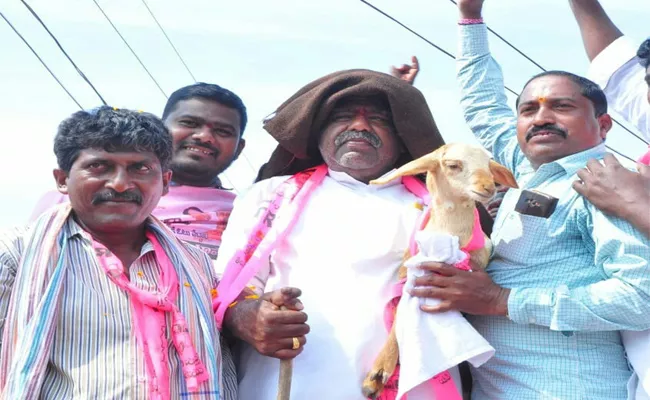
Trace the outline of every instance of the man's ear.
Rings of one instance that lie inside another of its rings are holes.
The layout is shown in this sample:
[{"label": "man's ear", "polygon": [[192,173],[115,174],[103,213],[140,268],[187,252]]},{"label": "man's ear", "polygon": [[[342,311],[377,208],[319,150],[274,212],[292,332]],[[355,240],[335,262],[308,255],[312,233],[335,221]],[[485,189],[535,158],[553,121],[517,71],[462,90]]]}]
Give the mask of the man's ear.
[{"label": "man's ear", "polygon": [[239,140],[238,146],[234,156],[233,161],[237,159],[242,152],[244,148],[246,143],[245,138],[244,140],[243,138]]},{"label": "man's ear", "polygon": [[607,134],[611,129],[613,125],[612,117],[608,114],[604,114],[597,118],[598,119],[600,130],[599,134],[603,141],[605,140]]},{"label": "man's ear", "polygon": [[163,180],[163,187],[162,196],[166,195],[169,191],[169,185],[171,181],[172,176],[172,172],[173,171],[170,170],[163,172],[162,178]]},{"label": "man's ear", "polygon": [[61,169],[55,169],[53,170],[53,174],[57,186],[57,190],[61,193],[65,195],[68,195],[68,189],[67,185],[68,173],[65,171]]}]

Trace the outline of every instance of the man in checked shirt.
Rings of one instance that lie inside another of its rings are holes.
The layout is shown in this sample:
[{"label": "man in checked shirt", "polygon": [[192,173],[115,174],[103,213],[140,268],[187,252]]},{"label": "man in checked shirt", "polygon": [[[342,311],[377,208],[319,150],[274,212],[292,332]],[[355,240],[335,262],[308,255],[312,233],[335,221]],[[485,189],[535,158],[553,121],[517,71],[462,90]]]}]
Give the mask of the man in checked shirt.
[{"label": "man in checked shirt", "polygon": [[[607,111],[607,101],[601,89],[590,81],[575,75],[559,71],[536,76],[527,83],[518,99],[516,113],[507,104],[501,70],[489,53],[486,28],[481,15],[483,0],[460,0],[460,51],[457,63],[462,105],[466,120],[479,141],[494,154],[496,160],[513,171],[521,189],[510,189],[505,196],[496,219],[492,236],[494,251],[486,272],[466,272],[442,265],[431,265],[428,269],[437,273],[417,280],[413,295],[442,299],[440,306],[427,310],[433,312],[455,309],[466,313],[470,322],[496,348],[496,356],[479,368],[473,370],[473,399],[573,399],[624,400],[632,396],[633,373],[628,364],[621,332],[650,330],[650,240],[626,221],[606,215],[573,189],[574,182],[579,181],[578,172],[587,167],[592,171],[603,157],[607,165],[604,141],[612,123]],[[526,206],[528,199],[537,201],[541,207]]]}]

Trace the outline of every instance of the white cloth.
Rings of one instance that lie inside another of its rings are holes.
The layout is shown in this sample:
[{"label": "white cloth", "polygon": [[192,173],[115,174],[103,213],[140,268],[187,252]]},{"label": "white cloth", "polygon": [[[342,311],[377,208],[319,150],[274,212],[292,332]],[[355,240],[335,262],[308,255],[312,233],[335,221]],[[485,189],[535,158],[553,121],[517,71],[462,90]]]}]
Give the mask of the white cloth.
[{"label": "white cloth", "polygon": [[640,132],[645,139],[650,141],[650,105],[647,97],[648,87],[644,79],[646,74],[646,70],[642,67],[636,54],[638,46],[634,45],[629,39],[623,36],[613,42],[595,57],[590,65],[587,77],[602,87],[606,95],[610,111],[614,111],[631,124]]},{"label": "white cloth", "polygon": [[[407,394],[409,400],[423,400],[434,399],[430,386],[425,383],[434,376],[459,364],[464,361],[468,361],[475,367],[479,367],[495,354],[495,350],[469,323],[460,312],[455,311],[433,314],[423,313],[419,307],[423,304],[435,306],[441,302],[436,299],[421,299],[413,297],[405,290],[397,308],[396,333],[399,346],[401,364],[398,399]],[[416,268],[426,262],[440,262],[455,264],[465,259],[466,255],[459,249],[459,238],[448,234],[424,230],[416,233],[415,239],[420,251],[404,263],[407,268],[407,280],[405,288],[412,288],[416,278],[425,275],[426,271]]]},{"label": "white cloth", "polygon": [[650,400],[650,356],[650,331],[621,331],[622,340],[627,353],[628,359],[634,370],[635,374],[632,378],[628,387],[635,392],[634,400]]},{"label": "white cloth", "polygon": [[[302,290],[302,300],[311,330],[304,351],[294,360],[291,396],[295,399],[329,399],[366,400],[361,393],[362,382],[388,337],[384,322],[384,308],[391,299],[391,290],[398,279],[397,274],[413,228],[421,212],[414,205],[420,201],[397,181],[382,185],[366,185],[342,173],[330,171],[321,185],[315,189],[294,228],[283,243],[271,255],[270,260],[251,283],[259,293],[294,285]],[[287,177],[276,177],[255,184],[247,194],[238,197],[223,237],[216,267],[220,274],[234,252],[236,245],[246,240],[255,221],[257,211],[268,204],[274,190]],[[239,400],[275,400],[278,382],[279,360],[259,355],[250,345],[244,344],[238,350]],[[280,212],[276,217],[276,225],[280,225],[279,219],[287,216]]]},{"label": "white cloth", "polygon": [[[621,115],[625,120],[633,124],[646,140],[650,140],[650,107],[647,96],[648,87],[644,80],[647,71],[642,67],[636,54],[637,48],[630,40],[623,36],[612,43],[594,58],[589,68],[588,77],[601,86],[606,94],[610,109]],[[623,342],[630,362],[636,374],[630,381],[630,387],[634,388],[636,383],[636,395],[635,400],[650,400],[650,358],[646,355],[650,354],[650,331],[635,332],[621,331]]]}]

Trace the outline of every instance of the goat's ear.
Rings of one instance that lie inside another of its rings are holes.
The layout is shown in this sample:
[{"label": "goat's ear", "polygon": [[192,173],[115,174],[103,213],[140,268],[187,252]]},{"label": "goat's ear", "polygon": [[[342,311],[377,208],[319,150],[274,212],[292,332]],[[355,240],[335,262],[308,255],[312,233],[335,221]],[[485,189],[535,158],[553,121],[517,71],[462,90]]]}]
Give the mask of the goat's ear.
[{"label": "goat's ear", "polygon": [[489,167],[492,174],[495,182],[507,187],[514,188],[518,188],[517,183],[511,171],[504,166],[498,163],[493,160],[490,160]]},{"label": "goat's ear", "polygon": [[410,162],[382,178],[370,181],[370,184],[384,184],[400,177],[407,176],[416,175],[430,171],[435,172],[439,165],[438,155],[434,152],[426,155]]}]

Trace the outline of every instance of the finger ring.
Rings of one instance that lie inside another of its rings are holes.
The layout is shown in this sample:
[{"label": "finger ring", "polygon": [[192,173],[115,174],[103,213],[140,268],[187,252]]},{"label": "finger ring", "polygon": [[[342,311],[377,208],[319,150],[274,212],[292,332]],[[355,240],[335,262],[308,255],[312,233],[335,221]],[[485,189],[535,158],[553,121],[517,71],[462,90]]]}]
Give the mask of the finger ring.
[{"label": "finger ring", "polygon": [[292,350],[296,350],[300,347],[300,343],[298,338],[296,337],[294,337],[292,338],[293,342]]}]

